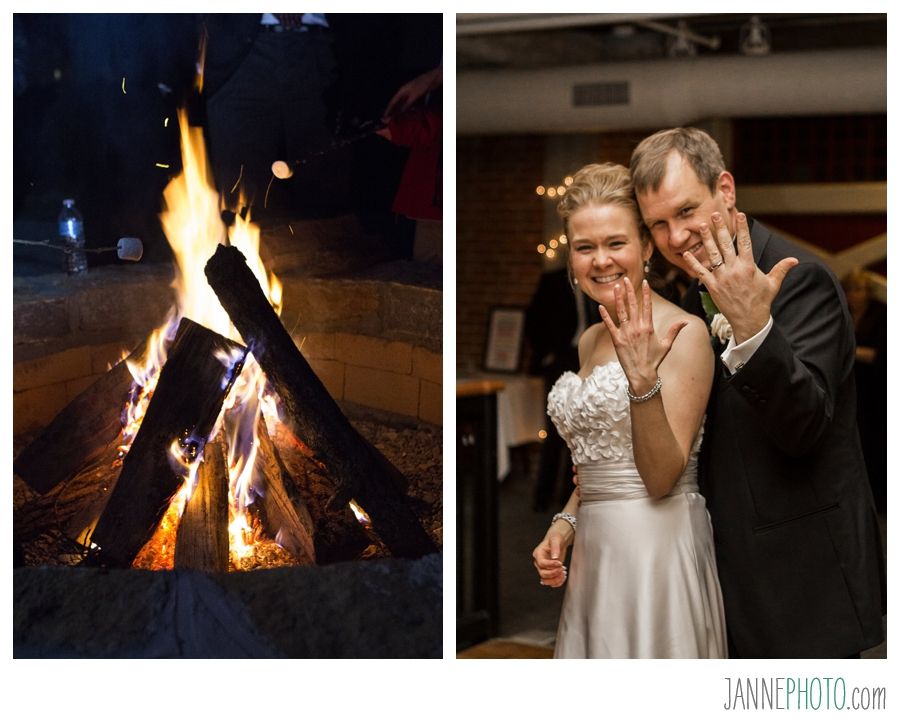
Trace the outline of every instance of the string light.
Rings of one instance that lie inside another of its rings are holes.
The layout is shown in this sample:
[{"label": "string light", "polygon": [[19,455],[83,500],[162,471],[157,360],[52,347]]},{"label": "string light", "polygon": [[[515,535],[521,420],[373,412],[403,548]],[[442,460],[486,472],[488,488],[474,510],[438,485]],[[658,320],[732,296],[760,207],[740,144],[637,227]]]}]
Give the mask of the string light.
[{"label": "string light", "polygon": [[571,176],[566,176],[563,180],[563,184],[557,185],[538,185],[535,189],[535,193],[539,196],[550,198],[562,197],[566,192],[568,187],[574,182],[574,178]]},{"label": "string light", "polygon": [[548,435],[547,431],[543,429],[540,429],[537,434],[539,439],[542,440],[546,439]]},{"label": "string light", "polygon": [[546,252],[547,248],[544,244],[538,244],[537,249],[538,253],[543,254]]},{"label": "string light", "polygon": [[559,240],[560,244],[567,244],[567,237],[564,233],[559,236]]},{"label": "string light", "polygon": [[555,249],[558,247],[558,243],[557,239],[551,239],[549,243],[549,245],[551,249]]},{"label": "string light", "polygon": [[556,253],[553,249],[547,249],[546,254],[547,258],[551,258],[551,259],[555,257]]}]

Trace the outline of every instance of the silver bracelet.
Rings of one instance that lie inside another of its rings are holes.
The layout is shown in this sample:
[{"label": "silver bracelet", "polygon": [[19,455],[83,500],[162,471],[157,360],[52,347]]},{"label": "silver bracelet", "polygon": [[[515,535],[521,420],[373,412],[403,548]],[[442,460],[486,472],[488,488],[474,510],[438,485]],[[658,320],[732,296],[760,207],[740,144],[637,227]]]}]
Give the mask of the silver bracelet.
[{"label": "silver bracelet", "polygon": [[574,532],[577,530],[577,519],[575,515],[565,512],[561,512],[554,515],[551,521],[551,525],[560,519],[564,520],[570,524]]},{"label": "silver bracelet", "polygon": [[659,393],[662,384],[659,375],[655,384],[646,394],[638,396],[634,395],[630,389],[630,385],[626,384],[626,394],[630,401],[636,403],[641,403],[647,401]]}]

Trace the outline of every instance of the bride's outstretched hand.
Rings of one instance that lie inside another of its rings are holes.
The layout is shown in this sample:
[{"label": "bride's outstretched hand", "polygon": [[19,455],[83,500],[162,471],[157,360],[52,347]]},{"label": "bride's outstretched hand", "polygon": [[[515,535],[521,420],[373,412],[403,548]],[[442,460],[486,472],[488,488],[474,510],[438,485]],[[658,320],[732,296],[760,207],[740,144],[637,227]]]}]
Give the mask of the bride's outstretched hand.
[{"label": "bride's outstretched hand", "polygon": [[617,356],[634,394],[640,395],[649,391],[656,384],[658,368],[670,350],[675,339],[688,322],[680,321],[673,324],[664,338],[659,339],[654,329],[650,288],[645,279],[642,285],[642,307],[638,307],[635,291],[627,275],[624,279],[624,289],[618,283],[614,290],[618,325],[603,305],[599,305],[600,315],[610,334]]}]

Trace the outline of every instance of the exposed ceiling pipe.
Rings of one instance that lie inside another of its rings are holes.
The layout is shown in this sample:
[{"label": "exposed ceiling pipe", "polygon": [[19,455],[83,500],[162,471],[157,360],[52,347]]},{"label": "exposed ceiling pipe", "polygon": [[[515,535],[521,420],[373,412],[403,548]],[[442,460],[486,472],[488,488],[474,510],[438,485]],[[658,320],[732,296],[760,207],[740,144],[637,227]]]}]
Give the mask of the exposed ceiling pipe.
[{"label": "exposed ceiling pipe", "polygon": [[635,20],[632,24],[660,33],[678,37],[682,37],[693,43],[704,46],[713,50],[718,49],[721,43],[720,38],[716,36],[709,37],[697,34],[684,27],[673,27],[666,24],[648,20]]},{"label": "exposed ceiling pipe", "polygon": [[594,14],[473,14],[457,13],[456,36],[533,31],[590,26],[611,25],[646,22],[656,19],[684,18],[699,14],[682,13],[676,14],[655,13],[641,14],[615,13]]},{"label": "exposed ceiling pipe", "polygon": [[652,128],[680,125],[711,117],[732,117],[874,113],[886,112],[886,48],[772,54],[760,57],[730,56],[702,57],[557,68],[539,71],[492,71],[460,72],[457,77],[457,132],[461,134],[524,133],[559,133]]}]

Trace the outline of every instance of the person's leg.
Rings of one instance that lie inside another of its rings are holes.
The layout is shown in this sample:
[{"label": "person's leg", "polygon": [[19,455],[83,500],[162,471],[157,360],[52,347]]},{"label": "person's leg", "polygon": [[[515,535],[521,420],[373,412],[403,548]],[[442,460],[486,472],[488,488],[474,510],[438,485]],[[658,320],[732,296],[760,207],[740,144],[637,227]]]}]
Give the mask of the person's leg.
[{"label": "person's leg", "polygon": [[261,34],[240,66],[226,83],[207,102],[207,118],[210,147],[209,151],[217,188],[225,196],[228,207],[236,209],[240,191],[244,189],[247,201],[259,207],[264,205],[266,189],[272,176],[271,165],[282,153],[282,137],[279,76],[282,72],[277,51],[272,45],[272,35]]},{"label": "person's leg", "polygon": [[294,169],[294,175],[287,183],[294,207],[301,215],[328,216],[348,210],[350,197],[350,148],[333,148],[335,138],[325,99],[326,93],[336,79],[336,66],[330,33],[323,31],[293,33],[287,37],[284,48],[284,65],[292,70],[281,78],[282,117],[287,161],[306,159],[304,164]]}]

